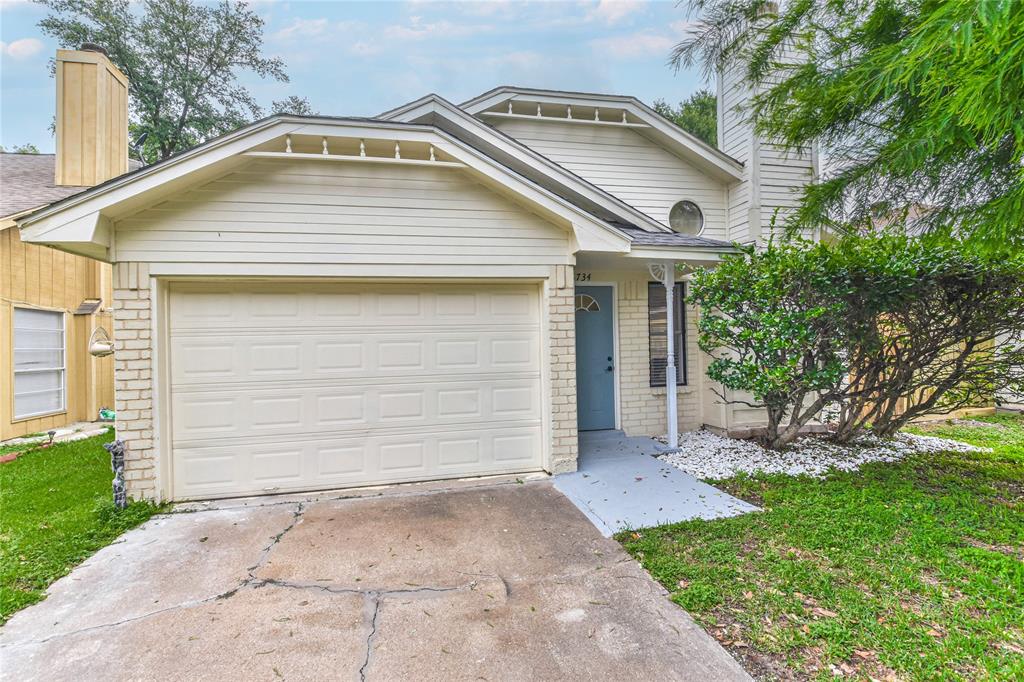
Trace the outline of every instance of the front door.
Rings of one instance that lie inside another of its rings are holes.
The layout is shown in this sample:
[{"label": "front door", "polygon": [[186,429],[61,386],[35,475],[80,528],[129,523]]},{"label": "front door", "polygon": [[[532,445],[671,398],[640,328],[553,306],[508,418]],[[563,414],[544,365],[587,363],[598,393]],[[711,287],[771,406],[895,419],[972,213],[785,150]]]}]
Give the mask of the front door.
[{"label": "front door", "polygon": [[578,429],[583,431],[615,429],[613,314],[613,289],[609,286],[577,286],[575,292],[576,354]]}]

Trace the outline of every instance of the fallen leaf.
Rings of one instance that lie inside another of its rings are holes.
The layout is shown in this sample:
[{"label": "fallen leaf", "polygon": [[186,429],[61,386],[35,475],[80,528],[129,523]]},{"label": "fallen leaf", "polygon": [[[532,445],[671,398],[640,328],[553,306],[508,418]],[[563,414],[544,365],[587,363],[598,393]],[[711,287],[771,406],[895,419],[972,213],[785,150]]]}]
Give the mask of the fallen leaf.
[{"label": "fallen leaf", "polygon": [[743,593],[743,597],[748,600],[753,598],[753,596],[754,596],[752,591],[746,591]]}]

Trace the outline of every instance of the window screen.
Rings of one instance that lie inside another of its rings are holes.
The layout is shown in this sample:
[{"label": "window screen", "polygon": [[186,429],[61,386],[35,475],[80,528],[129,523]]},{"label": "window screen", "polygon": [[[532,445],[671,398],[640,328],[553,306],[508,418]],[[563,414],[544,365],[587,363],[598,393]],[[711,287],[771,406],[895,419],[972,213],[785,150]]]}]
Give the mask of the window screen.
[{"label": "window screen", "polygon": [[65,338],[63,313],[15,307],[13,344],[14,366],[14,418],[22,418],[58,412],[65,410]]},{"label": "window screen", "polygon": [[[665,378],[667,362],[667,342],[666,331],[667,321],[665,287],[661,283],[651,282],[648,287],[649,346],[650,350],[650,387],[666,386]],[[685,320],[684,283],[676,283],[673,297],[674,307],[674,334],[676,361],[676,385],[685,385],[687,381],[685,343]]]}]

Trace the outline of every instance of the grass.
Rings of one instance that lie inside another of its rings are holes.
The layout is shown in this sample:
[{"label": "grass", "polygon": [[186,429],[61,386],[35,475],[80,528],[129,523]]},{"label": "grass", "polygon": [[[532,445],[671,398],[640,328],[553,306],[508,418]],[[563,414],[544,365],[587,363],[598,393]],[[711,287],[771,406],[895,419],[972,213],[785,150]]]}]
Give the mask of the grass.
[{"label": "grass", "polygon": [[992,453],[922,455],[893,464],[871,464],[856,472],[832,474],[823,480],[781,475],[738,477],[715,484],[764,508],[762,512],[731,519],[688,522],[621,534],[618,540],[670,591],[672,600],[685,608],[760,679],[828,679],[838,675],[862,679],[1024,679],[1024,419],[1016,415],[980,418],[986,426],[946,422],[922,430],[930,434],[994,448]]},{"label": "grass", "polygon": [[26,452],[17,459],[0,465],[0,623],[6,622],[14,612],[44,598],[46,588],[96,551],[111,542],[123,532],[143,522],[161,509],[148,503],[133,503],[124,511],[117,511],[112,503],[110,457],[102,444],[111,440],[112,434],[60,444],[44,449],[21,445]]}]

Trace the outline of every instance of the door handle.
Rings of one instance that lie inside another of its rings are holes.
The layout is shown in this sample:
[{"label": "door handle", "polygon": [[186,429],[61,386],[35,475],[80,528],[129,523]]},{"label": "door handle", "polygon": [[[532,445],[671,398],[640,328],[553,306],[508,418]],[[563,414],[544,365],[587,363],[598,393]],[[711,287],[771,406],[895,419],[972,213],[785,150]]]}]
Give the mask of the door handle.
[{"label": "door handle", "polygon": [[607,371],[612,371],[614,370],[614,366],[610,365],[607,367]]}]

